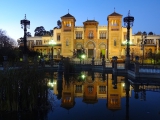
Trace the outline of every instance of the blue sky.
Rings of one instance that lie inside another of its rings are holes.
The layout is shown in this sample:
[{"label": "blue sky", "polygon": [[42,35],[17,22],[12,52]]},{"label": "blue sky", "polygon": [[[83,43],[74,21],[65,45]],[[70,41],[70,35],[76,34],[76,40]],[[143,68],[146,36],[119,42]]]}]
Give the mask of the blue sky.
[{"label": "blue sky", "polygon": [[36,27],[40,26],[44,26],[44,28],[48,31],[52,29],[56,26],[57,26],[57,20],[60,20],[60,17],[68,13],[68,9],[69,9],[69,13],[75,17],[76,19],[76,26],[82,26],[84,21],[88,19],[94,19],[99,22],[99,25],[107,25],[107,16],[112,13],[114,12],[114,7],[116,12],[122,15],[124,19],[128,14],[129,9],[132,17],[133,15],[135,19],[133,29],[133,34],[139,31],[146,31],[147,33],[151,31],[156,34],[160,34],[160,11],[159,13],[160,0],[0,0],[0,29],[2,29],[6,31],[8,36],[16,40],[21,37],[23,37],[23,29],[21,29],[20,20],[24,19],[24,15],[26,14],[28,20],[30,20],[31,26],[30,24],[30,29],[27,29],[27,31],[31,32],[32,36],[34,35],[34,31]]}]

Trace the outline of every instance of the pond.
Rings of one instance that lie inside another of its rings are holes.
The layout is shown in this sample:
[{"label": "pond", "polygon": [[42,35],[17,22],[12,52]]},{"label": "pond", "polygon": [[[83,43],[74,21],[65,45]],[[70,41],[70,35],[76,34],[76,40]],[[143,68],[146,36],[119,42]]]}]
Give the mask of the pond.
[{"label": "pond", "polygon": [[[39,110],[40,111],[25,113],[21,111],[13,113],[7,112],[1,112],[1,117],[0,115],[1,120],[13,119],[22,120],[26,120],[30,119],[37,120],[144,120],[142,119],[149,120],[160,120],[160,85],[158,80],[154,80],[146,78],[134,79],[127,76],[121,75],[123,76],[112,74],[93,72],[83,71],[78,73],[69,75],[65,74],[60,77],[56,72],[52,73],[48,79],[48,85],[49,89],[48,94],[48,99],[50,102],[51,108],[47,110],[43,111]],[[140,80],[142,82],[136,82]]]}]

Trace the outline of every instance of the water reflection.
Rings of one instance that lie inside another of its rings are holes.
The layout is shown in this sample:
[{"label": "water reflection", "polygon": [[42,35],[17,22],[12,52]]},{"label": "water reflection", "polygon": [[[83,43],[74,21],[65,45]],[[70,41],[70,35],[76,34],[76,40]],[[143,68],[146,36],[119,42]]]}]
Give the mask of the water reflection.
[{"label": "water reflection", "polygon": [[[86,71],[81,71],[81,72],[73,74],[67,74],[63,76],[62,80],[57,79],[57,86],[53,87],[53,93],[60,97],[61,95],[61,107],[65,108],[65,109],[69,110],[75,106],[76,105],[75,98],[82,98],[82,102],[88,104],[96,104],[99,100],[100,99],[106,99],[106,108],[114,112],[114,111],[118,111],[122,109],[122,105],[121,100],[125,98],[125,111],[126,109],[125,119],[128,120],[130,119],[130,109],[129,107],[131,95],[131,90],[133,90],[135,95],[135,99],[146,100],[146,92],[145,92],[147,88],[155,88],[160,89],[159,84],[155,85],[146,84],[148,85],[142,84],[144,83],[139,84],[135,82],[140,80],[137,78],[134,82],[133,78],[132,80],[127,76],[118,76],[115,74],[110,74],[94,72]],[[81,76],[85,75],[85,77]],[[140,98],[139,96],[140,93]]]},{"label": "water reflection", "polygon": [[[99,102],[103,103],[103,105],[106,109],[105,110],[100,112],[103,116],[104,114],[110,116],[108,113],[112,112],[113,116],[112,117],[116,119],[118,117],[115,114],[119,112],[121,117],[123,118],[120,119],[124,119],[128,120],[131,119],[135,119],[134,115],[136,115],[132,112],[138,111],[138,107],[141,105],[136,103],[138,102],[133,103],[133,98],[131,99],[133,95],[135,100],[138,100],[144,102],[142,104],[148,100],[147,97],[147,91],[159,92],[160,91],[160,87],[159,80],[154,79],[154,80],[149,79],[145,78],[137,78],[135,79],[128,76],[122,76],[115,74],[103,73],[88,71],[79,71],[79,72],[63,74],[61,71],[60,73],[54,72],[49,72],[45,77],[44,82],[42,78],[40,82],[44,83],[46,84],[38,84],[41,85],[36,87],[35,88],[36,84],[31,88],[34,89],[39,90],[39,94],[38,91],[35,97],[40,94],[43,101],[34,102],[39,105],[41,105],[37,103],[40,102],[46,104],[46,101],[55,102],[55,97],[53,100],[53,94],[57,96],[56,97],[60,102],[61,109],[64,109],[60,112],[55,112],[57,115],[57,113],[61,115],[63,110],[75,110],[76,106],[78,106],[79,102],[79,100],[77,103],[77,98],[81,100],[85,105],[99,105]],[[22,113],[21,111],[14,113],[0,114],[0,118],[10,119],[13,118],[21,120],[26,119],[49,119],[47,115],[51,110],[42,111],[39,109],[38,111],[34,111],[26,113]],[[42,88],[43,87],[47,90],[46,83],[47,80],[49,89],[53,90],[53,92],[51,93],[47,91],[45,93]],[[48,95],[49,99],[44,98],[43,95]],[[134,111],[132,106],[134,106],[136,105]],[[31,91],[35,93],[35,90]],[[158,116],[159,113],[156,111]],[[124,114],[125,112],[125,116],[121,115]],[[31,99],[31,97],[29,101],[30,103]],[[104,118],[101,119],[105,119],[105,116]],[[2,104],[1,107],[2,109]],[[106,113],[103,112],[105,111]],[[148,115],[148,110],[147,113]],[[89,114],[88,112],[87,115]]]},{"label": "water reflection", "polygon": [[[126,88],[125,77],[123,76],[118,76],[110,74],[100,73],[96,73],[85,71],[86,72],[82,72],[72,75],[64,75],[64,76],[63,80],[57,80],[57,86],[53,88],[54,90],[54,94],[56,94],[58,96],[62,95],[61,102],[61,106],[65,108],[70,108],[74,107],[75,103],[74,97],[81,97],[83,98],[83,102],[87,104],[93,104],[97,103],[99,98],[103,98],[106,99],[107,108],[114,111],[114,110],[118,110],[121,109],[121,98],[126,96]],[[86,77],[84,78],[81,76],[85,75]],[[129,92],[129,97],[131,94],[131,92]]]}]

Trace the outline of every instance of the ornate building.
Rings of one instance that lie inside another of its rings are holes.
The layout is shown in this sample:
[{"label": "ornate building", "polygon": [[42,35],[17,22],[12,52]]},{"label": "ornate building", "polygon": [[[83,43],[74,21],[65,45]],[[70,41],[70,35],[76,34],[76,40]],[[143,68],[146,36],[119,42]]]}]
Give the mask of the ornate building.
[{"label": "ornate building", "polygon": [[[120,60],[121,59],[125,58],[126,45],[125,45],[127,33],[127,29],[123,27],[122,23],[123,23],[122,15],[119,14],[115,12],[114,12],[108,16],[106,20],[108,21],[108,25],[104,26],[100,26],[97,20],[87,20],[83,22],[83,26],[75,26],[76,21],[75,17],[70,14],[69,13],[61,17],[61,21],[62,25],[61,28],[54,28],[53,31],[53,36],[45,35],[41,37],[28,37],[27,39],[29,48],[42,53],[46,58],[47,59],[51,55],[52,47],[53,47],[53,51],[54,59],[57,59],[61,57],[59,56],[68,57],[72,57],[73,55],[73,51],[76,51],[78,54],[83,47],[84,47],[87,58],[91,58],[93,57],[96,59],[100,59],[102,55],[107,59],[111,59],[113,56],[117,56]],[[160,36],[158,35],[147,35],[146,41],[147,40],[143,51],[141,44],[142,40],[142,35],[139,31],[137,34],[132,35],[132,28],[130,31],[130,51],[131,59],[133,59],[135,55],[137,55],[142,56],[144,51],[144,55],[146,56],[150,53],[156,53],[159,51],[160,47]],[[53,39],[57,44],[53,46],[48,43]]]}]

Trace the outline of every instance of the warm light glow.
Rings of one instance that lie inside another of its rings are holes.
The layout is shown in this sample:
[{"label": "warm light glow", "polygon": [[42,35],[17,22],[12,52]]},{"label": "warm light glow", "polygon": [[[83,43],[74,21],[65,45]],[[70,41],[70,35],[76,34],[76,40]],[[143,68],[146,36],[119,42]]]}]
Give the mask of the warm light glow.
[{"label": "warm light glow", "polygon": [[50,82],[49,80],[48,84],[50,87],[54,87],[55,84],[56,86],[56,82]]},{"label": "warm light glow", "polygon": [[49,43],[51,45],[55,45],[57,43],[53,40],[50,40]]},{"label": "warm light glow", "polygon": [[81,75],[81,76],[83,80],[86,76],[84,74]]},{"label": "warm light glow", "polygon": [[[127,44],[127,40],[125,41],[123,41],[122,44]],[[129,41],[129,44],[132,44],[132,41]]]},{"label": "warm light glow", "polygon": [[86,57],[84,54],[80,57],[83,59]]},{"label": "warm light glow", "polygon": [[21,59],[20,57],[20,61],[23,61],[22,57]]}]

